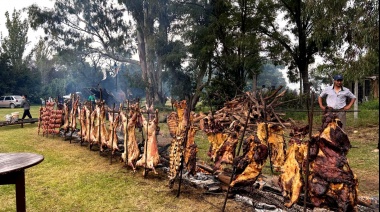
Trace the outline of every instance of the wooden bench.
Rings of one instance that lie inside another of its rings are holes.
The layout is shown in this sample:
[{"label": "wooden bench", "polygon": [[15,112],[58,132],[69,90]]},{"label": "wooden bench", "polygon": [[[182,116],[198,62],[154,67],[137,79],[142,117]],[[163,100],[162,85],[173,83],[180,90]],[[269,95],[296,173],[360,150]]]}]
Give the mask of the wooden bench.
[{"label": "wooden bench", "polygon": [[0,127],[4,126],[15,125],[19,125],[17,124],[21,125],[21,128],[23,128],[23,125],[27,123],[34,124],[32,123],[38,122],[38,118],[33,118],[31,119],[25,119],[23,120],[19,119],[19,120],[14,122],[6,121],[1,121],[0,123]]}]

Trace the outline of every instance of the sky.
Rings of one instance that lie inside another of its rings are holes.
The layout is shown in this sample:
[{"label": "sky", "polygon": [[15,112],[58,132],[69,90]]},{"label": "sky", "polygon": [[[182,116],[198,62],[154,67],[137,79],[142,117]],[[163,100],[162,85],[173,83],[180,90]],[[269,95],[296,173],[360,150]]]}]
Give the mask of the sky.
[{"label": "sky", "polygon": [[[10,15],[11,19],[14,9],[19,10],[20,10],[33,4],[37,4],[41,7],[45,7],[52,8],[54,4],[54,0],[0,0],[0,35],[1,33],[3,38],[4,37],[8,35],[8,31],[5,24],[6,22],[5,12],[8,11]],[[27,49],[31,49],[36,43],[43,34],[42,30],[35,31],[30,28],[29,27],[28,37],[28,41],[30,42],[27,47]],[[22,12],[22,18],[26,18],[27,17],[27,13],[26,12]]]},{"label": "sky", "polygon": [[[8,31],[5,25],[6,20],[5,13],[7,10],[12,18],[13,9],[20,10],[33,4],[36,4],[41,7],[53,8],[54,4],[54,0],[0,0],[0,34],[4,37],[8,35]],[[29,44],[27,46],[26,53],[29,53],[33,47],[37,42],[38,41],[40,36],[44,34],[42,30],[34,31],[33,29],[29,28],[28,37]],[[289,87],[292,89],[298,89],[300,85],[292,83],[289,83],[287,78],[286,75],[286,70],[282,70],[283,75],[287,82]],[[22,12],[23,18],[27,18],[27,14],[24,12]]]}]

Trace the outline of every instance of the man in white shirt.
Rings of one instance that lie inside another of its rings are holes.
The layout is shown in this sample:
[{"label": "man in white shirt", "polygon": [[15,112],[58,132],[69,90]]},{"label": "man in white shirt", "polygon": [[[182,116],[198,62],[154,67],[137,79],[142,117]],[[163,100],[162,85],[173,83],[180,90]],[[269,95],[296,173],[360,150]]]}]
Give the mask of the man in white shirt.
[{"label": "man in white shirt", "polygon": [[[318,102],[321,109],[325,111],[328,109],[337,111],[337,115],[340,120],[342,123],[342,130],[343,128],[343,131],[346,124],[346,113],[345,111],[349,110],[356,100],[356,96],[347,88],[342,86],[343,82],[343,76],[339,74],[333,77],[334,81],[332,86],[325,88],[319,96],[318,98]],[[325,96],[326,98],[326,102],[327,106],[324,106],[322,101]],[[347,99],[351,99],[350,100],[348,104],[346,103]]]}]

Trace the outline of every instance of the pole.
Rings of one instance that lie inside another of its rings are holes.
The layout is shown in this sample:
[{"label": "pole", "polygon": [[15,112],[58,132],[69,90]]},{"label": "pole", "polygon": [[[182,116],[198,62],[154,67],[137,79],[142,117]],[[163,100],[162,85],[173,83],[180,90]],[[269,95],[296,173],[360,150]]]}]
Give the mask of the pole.
[{"label": "pole", "polygon": [[[98,122],[99,123],[98,130],[98,134],[99,138],[98,136],[98,141],[100,146],[102,145],[101,142],[101,121],[100,116],[101,116],[99,113]],[[102,100],[102,90],[100,87],[99,91],[100,91],[99,108],[101,106]],[[99,155],[101,152],[102,151],[99,151]],[[104,107],[103,103],[102,106]]]},{"label": "pole", "polygon": [[82,118],[81,115],[83,108],[81,109],[78,105],[79,109],[78,115],[79,119],[80,131],[80,144],[82,147],[83,139],[83,131],[82,120],[83,116]]},{"label": "pole", "polygon": [[115,103],[113,103],[112,116],[113,123],[112,121],[111,126],[112,129],[111,132],[112,133],[111,138],[111,153],[110,160],[110,164],[112,164],[113,150],[114,135],[115,127],[114,128],[115,122],[115,116],[114,118],[115,110]]},{"label": "pole", "polygon": [[267,120],[266,106],[266,102],[264,101],[263,100],[264,106],[264,121],[266,133],[266,137],[265,140],[268,148],[269,158],[271,172],[273,175],[273,169],[272,160],[271,162],[272,158],[271,149],[270,145],[268,141],[269,132]]},{"label": "pole", "polygon": [[149,126],[149,110],[147,107],[147,130],[146,128],[147,134],[146,132],[147,137],[145,141],[144,155],[145,155],[144,171],[144,173],[143,174],[145,178],[147,174],[147,156],[148,142],[149,136],[148,132]]},{"label": "pole", "polygon": [[128,112],[129,108],[129,100],[127,100],[127,104],[126,115],[127,119],[126,122],[126,126],[125,130],[124,135],[126,135],[126,147],[125,145],[126,151],[126,164],[128,165],[128,140],[129,140],[128,135],[128,128],[129,116]]},{"label": "pole", "polygon": [[[90,104],[90,115],[88,116],[89,120],[89,127],[86,131],[86,135],[88,135],[87,138],[87,142],[89,142],[89,148],[91,151],[92,145],[90,132],[91,132],[91,127],[93,124],[93,120],[91,118],[92,108],[91,110],[92,106]],[[86,110],[85,112],[87,112]],[[86,115],[87,117],[87,114]]]},{"label": "pole", "polygon": [[[252,111],[252,109],[249,105],[249,110],[246,121],[244,127],[244,128],[239,145],[238,150],[236,155],[237,157],[240,153],[241,148],[243,141],[245,133],[248,123],[249,118]],[[232,183],[234,175],[236,171],[236,167],[234,164],[233,169],[233,170],[228,187],[225,198],[222,210],[223,212],[225,211],[225,207],[227,202],[228,195],[230,190],[230,184]]]},{"label": "pole", "polygon": [[[102,114],[98,114],[100,115],[96,118],[98,118],[98,140],[97,138],[99,146],[101,148],[102,148],[101,137],[101,120],[103,119],[99,118],[103,115]],[[99,156],[101,153],[101,151],[99,151]],[[103,107],[105,106],[103,105],[102,105]],[[100,108],[100,105],[99,106]],[[101,112],[101,109],[100,110]]]},{"label": "pole", "polygon": [[305,181],[304,200],[304,210],[302,211],[306,212],[307,210],[306,206],[307,198],[308,183],[309,169],[309,162],[310,146],[310,142],[312,138],[313,117],[313,111],[314,105],[313,107],[314,101],[314,92],[312,92],[311,95],[311,104],[310,102],[311,108],[311,112],[308,113],[309,131],[309,141],[307,145],[306,165]]}]

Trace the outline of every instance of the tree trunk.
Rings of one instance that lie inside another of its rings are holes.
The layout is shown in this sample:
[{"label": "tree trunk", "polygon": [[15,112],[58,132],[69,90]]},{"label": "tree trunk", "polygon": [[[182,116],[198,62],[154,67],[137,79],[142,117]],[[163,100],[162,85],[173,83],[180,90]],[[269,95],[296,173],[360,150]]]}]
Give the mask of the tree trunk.
[{"label": "tree trunk", "polygon": [[[300,96],[303,94],[303,86],[302,81],[303,83],[302,76],[301,72],[299,73],[300,79],[299,83],[300,82],[299,86],[300,86],[299,90],[300,88],[299,92]],[[301,100],[302,102],[302,99]]]},{"label": "tree trunk", "polygon": [[308,76],[309,76],[308,71],[308,65],[305,65],[302,75],[303,90],[303,94],[310,94],[310,86]]},{"label": "tree trunk", "polygon": [[258,78],[257,74],[255,74],[253,75],[252,84],[252,91],[254,96],[256,96],[257,88],[257,76]]}]

